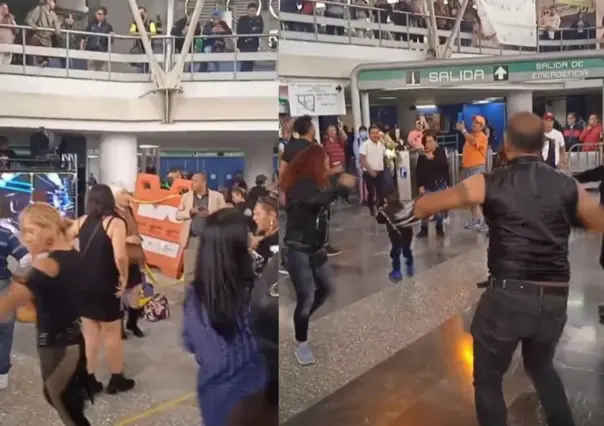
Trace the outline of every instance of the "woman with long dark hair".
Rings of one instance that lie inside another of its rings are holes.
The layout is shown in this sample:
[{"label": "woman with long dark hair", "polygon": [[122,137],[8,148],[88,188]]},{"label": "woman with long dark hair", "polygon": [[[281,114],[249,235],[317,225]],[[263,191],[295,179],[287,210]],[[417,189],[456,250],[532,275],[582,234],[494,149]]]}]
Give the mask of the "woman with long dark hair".
[{"label": "woman with long dark hair", "polygon": [[[232,208],[225,208],[208,216],[202,233],[195,277],[185,297],[183,335],[186,348],[194,355],[199,366],[197,390],[202,419],[205,426],[234,426],[268,424],[263,420],[264,394],[267,379],[266,369],[256,341],[249,326],[250,294],[255,278],[252,260],[249,251],[249,236],[246,224],[240,213]],[[253,417],[256,423],[249,423]]]},{"label": "woman with long dark hair", "polygon": [[253,219],[256,225],[256,231],[252,238],[251,246],[255,272],[258,277],[252,295],[252,329],[257,339],[268,369],[269,378],[266,391],[267,401],[276,408],[278,403],[278,392],[279,384],[278,365],[279,295],[278,290],[279,262],[279,207],[278,194],[259,197],[254,208]]},{"label": "woman with long dark hair", "polygon": [[85,397],[92,398],[87,375],[84,341],[80,327],[78,306],[79,288],[87,276],[82,264],[80,254],[74,249],[71,241],[66,234],[67,226],[56,209],[45,203],[35,202],[22,211],[20,219],[20,236],[25,246],[35,258],[31,270],[24,279],[15,277],[8,293],[0,298],[0,317],[4,317],[18,307],[33,301],[36,309],[37,342],[44,395],[66,426],[91,426],[84,414]]},{"label": "woman with long dark hair", "polygon": [[91,388],[97,393],[103,391],[103,385],[95,378],[101,341],[104,346],[111,378],[105,390],[110,394],[131,390],[135,384],[134,380],[125,378],[122,333],[122,298],[129,280],[128,274],[130,262],[126,248],[127,232],[125,221],[118,215],[114,196],[108,185],[96,185],[88,191],[86,202],[86,214],[75,221],[70,230],[70,234],[77,237],[83,264],[87,270],[86,278],[81,284],[79,300],[82,328],[85,341],[87,366]]},{"label": "woman with long dark hair", "polygon": [[308,344],[308,329],[310,317],[326,300],[331,290],[330,277],[325,248],[328,242],[329,232],[329,206],[335,200],[342,189],[352,189],[356,184],[356,177],[344,173],[330,179],[329,172],[330,166],[328,157],[320,145],[312,145],[293,159],[281,177],[281,187],[286,195],[286,205],[287,221],[284,242],[287,247],[287,266],[296,294],[297,302],[294,314],[295,335],[297,343],[295,355],[300,364],[309,365],[315,362],[314,356]]}]

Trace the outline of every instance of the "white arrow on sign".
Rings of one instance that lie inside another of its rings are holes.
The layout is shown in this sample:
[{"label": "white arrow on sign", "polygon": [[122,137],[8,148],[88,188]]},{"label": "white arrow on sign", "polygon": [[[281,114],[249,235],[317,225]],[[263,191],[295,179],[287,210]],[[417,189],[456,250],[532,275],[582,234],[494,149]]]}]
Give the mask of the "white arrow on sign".
[{"label": "white arrow on sign", "polygon": [[506,76],[508,72],[501,66],[499,66],[495,72],[494,74],[495,74],[497,80],[503,80],[505,76]]}]

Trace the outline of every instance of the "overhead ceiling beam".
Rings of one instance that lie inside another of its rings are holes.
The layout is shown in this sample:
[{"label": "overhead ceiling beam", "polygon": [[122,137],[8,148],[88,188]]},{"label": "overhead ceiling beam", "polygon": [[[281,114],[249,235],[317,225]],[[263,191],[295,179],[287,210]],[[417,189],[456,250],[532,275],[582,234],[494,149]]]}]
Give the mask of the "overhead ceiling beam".
[{"label": "overhead ceiling beam", "polygon": [[450,58],[452,54],[452,48],[454,43],[460,32],[460,26],[466,11],[469,4],[469,0],[463,0],[463,1],[458,11],[454,25],[450,35],[447,39],[444,47],[439,57],[446,58]]}]

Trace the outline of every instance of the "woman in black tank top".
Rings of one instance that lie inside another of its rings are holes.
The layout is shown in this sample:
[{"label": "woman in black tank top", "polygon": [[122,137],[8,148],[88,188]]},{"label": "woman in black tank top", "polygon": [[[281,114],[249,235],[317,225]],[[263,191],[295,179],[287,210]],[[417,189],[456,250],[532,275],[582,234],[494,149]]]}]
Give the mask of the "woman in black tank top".
[{"label": "woman in black tank top", "polygon": [[56,210],[48,204],[36,202],[26,207],[21,215],[21,240],[35,258],[31,269],[24,278],[12,277],[16,280],[11,286],[7,295],[0,298],[0,316],[4,316],[19,306],[32,301],[36,307],[37,343],[45,398],[54,408],[64,424],[70,426],[90,426],[84,414],[85,397],[92,401],[92,392],[88,386],[83,338],[80,327],[78,305],[77,305],[79,285],[84,278],[80,254],[74,249],[65,232],[67,227]]},{"label": "woman in black tank top", "polygon": [[103,385],[95,378],[101,335],[111,377],[105,392],[112,394],[134,388],[134,380],[124,378],[124,368],[122,334],[122,316],[121,303],[128,279],[129,261],[126,249],[126,223],[116,212],[115,200],[110,188],[106,185],[96,185],[88,191],[86,203],[86,214],[77,220],[72,227],[72,234],[78,236],[80,252],[83,258],[82,263],[86,271],[86,278],[81,282],[78,301],[86,350],[87,367],[90,383],[95,393],[103,391]]}]

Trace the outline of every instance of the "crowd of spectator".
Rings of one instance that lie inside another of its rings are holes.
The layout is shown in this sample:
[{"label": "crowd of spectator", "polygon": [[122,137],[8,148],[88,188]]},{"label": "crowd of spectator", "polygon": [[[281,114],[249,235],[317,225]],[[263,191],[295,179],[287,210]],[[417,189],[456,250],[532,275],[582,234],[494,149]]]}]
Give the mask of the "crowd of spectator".
[{"label": "crowd of spectator", "polygon": [[[110,10],[103,5],[95,11],[94,17],[86,22],[76,22],[72,13],[57,13],[55,0],[42,0],[39,5],[29,12],[24,22],[17,22],[6,3],[0,3],[0,44],[25,44],[33,46],[67,48],[71,50],[84,50],[94,52],[103,52],[116,51],[115,44],[120,29],[114,29],[110,21]],[[264,34],[264,20],[258,13],[258,4],[250,3],[247,8],[247,14],[237,20],[235,30],[223,19],[223,11],[213,10],[208,21],[197,23],[191,52],[198,53],[251,52],[260,50],[260,38],[254,36]],[[152,48],[155,53],[163,52],[166,41],[156,37],[168,34],[174,37],[174,49],[177,53],[181,52],[186,34],[191,23],[191,16],[185,16],[175,22],[171,30],[166,33],[160,15],[152,19],[147,9],[141,6],[139,12],[147,32],[152,39]],[[61,68],[66,68],[67,59],[63,57],[51,58],[43,56],[28,56],[24,58],[19,55],[8,53],[0,53],[0,65],[22,64],[24,60],[27,65]],[[206,72],[232,71],[233,62],[205,62],[194,66],[187,64],[187,71]],[[69,62],[70,68],[83,70],[106,71],[109,63],[101,60],[86,60],[73,58]],[[121,53],[141,54],[145,53],[140,37],[138,26],[134,20],[126,33],[134,38],[128,51]],[[149,66],[146,62],[130,64],[140,73],[149,73]],[[240,71],[245,72],[254,71],[254,61],[242,61]],[[32,30],[22,31],[14,26],[19,24],[28,26]],[[235,33],[245,35],[244,37],[227,37]]]},{"label": "crowd of spectator", "polygon": [[[280,2],[281,12],[305,15],[316,15],[334,19],[348,20],[352,22],[349,28],[348,23],[324,25],[317,25],[318,31],[331,35],[350,35],[356,37],[423,43],[427,41],[419,34],[409,32],[408,28],[426,29],[430,27],[430,11],[425,9],[425,2],[418,0],[399,0],[395,4],[384,0],[333,0],[321,3],[311,0],[284,0]],[[539,41],[580,40],[596,40],[596,26],[604,26],[604,22],[596,23],[594,15],[584,8],[576,9],[562,17],[557,9],[567,6],[554,5],[539,11],[537,23]],[[496,45],[496,34],[485,35],[474,1],[470,0],[463,14],[460,27],[461,36],[459,42],[461,46]],[[437,30],[449,31],[453,29],[456,18],[462,13],[461,0],[435,0],[433,6]],[[288,31],[315,32],[315,24],[282,20],[282,28]],[[369,30],[357,27],[354,23],[360,21],[369,23],[390,24],[401,26],[400,30],[391,31]],[[592,47],[587,43],[575,43],[565,46],[541,46],[540,51],[578,50]],[[446,37],[439,36],[438,40],[441,45],[446,42]]]}]

